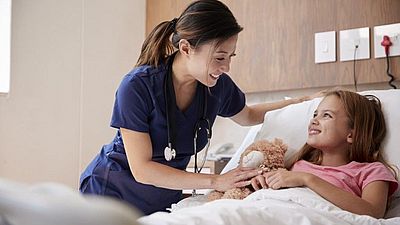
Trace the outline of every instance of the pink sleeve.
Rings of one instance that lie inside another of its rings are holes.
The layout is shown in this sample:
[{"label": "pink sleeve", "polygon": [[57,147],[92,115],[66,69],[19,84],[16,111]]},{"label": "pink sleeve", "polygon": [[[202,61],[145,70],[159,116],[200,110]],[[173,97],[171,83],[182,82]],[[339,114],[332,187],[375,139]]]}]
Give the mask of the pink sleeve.
[{"label": "pink sleeve", "polygon": [[361,171],[360,181],[362,189],[363,189],[370,183],[374,181],[385,181],[389,182],[389,195],[387,196],[390,196],[396,191],[398,186],[398,182],[395,178],[394,176],[388,168],[383,164],[379,162],[374,162],[376,163],[372,163],[366,168]]}]

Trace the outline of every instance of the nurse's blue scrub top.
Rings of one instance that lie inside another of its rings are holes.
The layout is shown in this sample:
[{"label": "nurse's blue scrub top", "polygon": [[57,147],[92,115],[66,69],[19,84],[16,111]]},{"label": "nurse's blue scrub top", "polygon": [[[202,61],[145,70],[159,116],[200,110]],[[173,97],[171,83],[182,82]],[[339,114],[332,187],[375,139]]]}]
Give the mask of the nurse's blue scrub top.
[{"label": "nurse's blue scrub top", "polygon": [[[182,113],[177,106],[175,112],[177,136],[175,143],[176,158],[166,162],[164,155],[164,150],[168,142],[167,133],[166,110],[164,91],[164,80],[169,71],[167,65],[162,64],[156,68],[148,66],[141,66],[134,69],[124,77],[116,93],[114,108],[112,115],[111,126],[118,129],[115,137],[110,144],[104,145],[100,152],[81,175],[80,182],[80,189],[81,193],[105,195],[115,197],[125,201],[142,211],[145,215],[158,211],[164,211],[182,198],[182,191],[166,189],[140,183],[135,180],[131,173],[125,152],[123,142],[119,128],[124,128],[140,132],[144,132],[150,135],[152,147],[152,160],[184,171],[194,151],[194,126],[202,115],[203,110],[201,106],[204,93],[201,85],[197,85],[196,94],[187,110]],[[228,75],[222,74],[214,87],[211,87],[208,93],[206,118],[213,124],[217,115],[225,117],[230,117],[241,111],[245,105],[245,96]],[[198,134],[197,146],[200,151],[204,147],[208,139],[204,128]]]}]

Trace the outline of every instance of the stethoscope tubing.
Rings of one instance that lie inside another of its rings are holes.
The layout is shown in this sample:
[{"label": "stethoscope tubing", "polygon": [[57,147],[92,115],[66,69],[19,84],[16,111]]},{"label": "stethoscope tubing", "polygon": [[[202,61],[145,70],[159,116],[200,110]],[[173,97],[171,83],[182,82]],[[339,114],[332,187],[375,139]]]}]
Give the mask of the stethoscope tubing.
[{"label": "stethoscope tubing", "polygon": [[[204,93],[201,106],[203,110],[202,115],[195,125],[194,130],[194,136],[193,140],[194,146],[194,158],[195,162],[194,169],[194,173],[200,173],[205,163],[208,151],[210,144],[211,134],[211,126],[210,121],[206,117],[207,109],[208,101],[207,103],[208,97],[207,88],[201,84]],[[175,117],[173,116],[174,112],[174,108],[176,104],[174,89],[172,79],[172,64],[175,54],[172,54],[168,61],[168,71],[165,78],[164,83],[164,93],[166,113],[167,131],[168,144],[167,149],[173,155],[165,156],[167,161],[174,159],[176,156],[175,146],[176,136]],[[197,141],[198,133],[201,129],[201,123],[205,123],[205,127],[207,134],[207,143],[205,149],[206,149],[201,163],[199,168],[198,166],[197,157]],[[194,188],[192,194],[196,196],[196,191]],[[166,152],[163,153],[166,154]]]}]

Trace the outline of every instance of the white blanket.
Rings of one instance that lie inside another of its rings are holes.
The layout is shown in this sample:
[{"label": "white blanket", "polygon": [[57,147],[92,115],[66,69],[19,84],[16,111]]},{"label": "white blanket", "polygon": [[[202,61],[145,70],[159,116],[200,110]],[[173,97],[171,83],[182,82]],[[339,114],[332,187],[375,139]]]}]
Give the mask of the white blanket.
[{"label": "white blanket", "polygon": [[243,200],[219,200],[206,203],[202,201],[183,200],[171,213],[159,212],[143,217],[138,220],[141,224],[152,225],[193,225],[228,224],[275,225],[303,225],[318,224],[323,225],[352,224],[356,225],[367,224],[400,225],[400,217],[388,219],[376,219],[369,216],[361,216],[340,209],[307,188],[291,188],[289,189],[275,190],[267,189],[258,191],[252,194]]},{"label": "white blanket", "polygon": [[0,178],[0,225],[111,225],[137,225],[136,219],[142,215],[127,205],[113,199],[105,197],[92,195],[81,195],[78,191],[59,183],[39,183],[31,185],[20,183],[5,179]]}]

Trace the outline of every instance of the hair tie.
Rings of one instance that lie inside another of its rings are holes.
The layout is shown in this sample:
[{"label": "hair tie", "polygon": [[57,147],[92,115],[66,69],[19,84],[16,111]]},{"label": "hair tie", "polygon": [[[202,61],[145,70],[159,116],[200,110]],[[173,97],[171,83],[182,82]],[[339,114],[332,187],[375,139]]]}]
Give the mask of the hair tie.
[{"label": "hair tie", "polygon": [[174,31],[175,31],[176,24],[178,20],[178,18],[175,18],[171,20],[170,23]]}]

